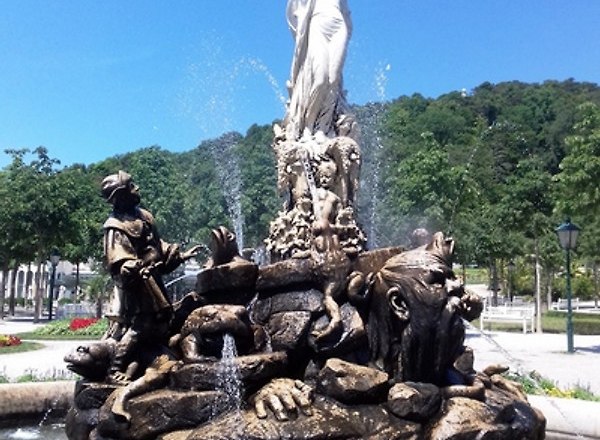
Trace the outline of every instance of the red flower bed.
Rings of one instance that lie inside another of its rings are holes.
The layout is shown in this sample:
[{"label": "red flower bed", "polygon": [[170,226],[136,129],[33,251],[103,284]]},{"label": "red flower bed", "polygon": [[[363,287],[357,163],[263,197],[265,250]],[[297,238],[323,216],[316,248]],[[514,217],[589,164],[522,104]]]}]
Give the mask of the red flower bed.
[{"label": "red flower bed", "polygon": [[20,345],[21,343],[21,339],[13,335],[0,335],[0,347],[4,347]]},{"label": "red flower bed", "polygon": [[99,318],[73,318],[70,323],[69,328],[72,331],[76,331],[87,327],[97,322]]}]

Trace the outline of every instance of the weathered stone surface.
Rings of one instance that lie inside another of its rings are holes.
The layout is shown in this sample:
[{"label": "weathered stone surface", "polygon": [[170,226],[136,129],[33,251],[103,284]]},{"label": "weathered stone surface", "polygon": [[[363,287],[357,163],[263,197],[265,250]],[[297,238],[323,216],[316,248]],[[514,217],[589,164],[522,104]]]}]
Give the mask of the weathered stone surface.
[{"label": "weathered stone surface", "polygon": [[253,411],[245,411],[235,414],[228,414],[218,418],[209,423],[194,430],[187,440],[228,440],[242,437],[237,434],[244,434],[246,439],[275,440],[326,440],[330,439],[341,440],[357,440],[361,439],[388,440],[419,439],[421,427],[417,424],[390,417],[389,413],[379,406],[364,405],[358,406],[345,406],[318,395],[312,408],[313,415],[296,414],[287,421],[278,421],[271,417],[264,419],[258,419]]},{"label": "weathered stone surface", "polygon": [[363,321],[355,307],[348,303],[344,303],[340,308],[340,312],[342,325],[338,333],[333,333],[330,338],[320,339],[317,336],[321,330],[325,328],[330,321],[328,317],[324,315],[314,322],[309,333],[308,342],[313,349],[322,356],[326,355],[330,357],[346,355],[350,352],[359,350],[367,346],[366,333]]},{"label": "weathered stone surface", "polygon": [[444,402],[439,417],[435,422],[431,424],[427,437],[433,439],[458,440],[484,439],[488,440],[499,439],[520,438],[518,437],[509,437],[509,426],[502,424],[493,424],[495,417],[494,411],[483,403],[476,400],[464,398],[452,398]]},{"label": "weathered stone surface", "polygon": [[[465,398],[452,398],[445,401],[437,419],[429,425],[427,438],[438,439],[458,440],[483,439],[487,440],[506,439],[523,439],[540,440],[544,438],[545,420],[543,416],[526,403],[521,401],[514,401],[508,404],[513,408],[509,410],[506,406],[490,405],[476,400]],[[486,396],[488,400],[499,399],[503,401],[503,397],[495,396],[496,390],[486,390]]]},{"label": "weathered stone surface", "polygon": [[395,384],[389,391],[387,406],[392,413],[401,418],[422,422],[433,416],[439,410],[441,402],[441,393],[439,388],[432,384],[408,382]]},{"label": "weathered stone surface", "polygon": [[406,250],[404,247],[387,247],[389,248],[384,248],[372,250],[360,253],[354,263],[354,269],[365,274],[377,272],[384,266],[385,262],[394,256],[397,255]]},{"label": "weathered stone surface", "polygon": [[292,312],[280,312],[272,315],[267,325],[267,331],[270,336],[273,350],[293,350],[306,334],[309,328],[311,321],[311,313],[307,311],[294,311]]},{"label": "weathered stone surface", "polygon": [[456,370],[465,375],[472,374],[474,371],[473,364],[474,366],[474,355],[473,350],[469,347],[465,347],[463,353],[458,356],[454,363]]},{"label": "weathered stone surface", "polygon": [[214,409],[218,407],[217,403],[224,399],[224,393],[217,391],[188,391],[184,392],[168,390],[162,390],[148,393],[130,400],[127,408],[131,415],[131,421],[129,425],[122,419],[117,419],[110,411],[113,399],[108,399],[104,407],[100,410],[97,433],[108,438],[127,438],[136,440],[153,439],[159,434],[171,431],[198,426],[210,419],[213,414]]},{"label": "weathered stone surface", "polygon": [[73,440],[87,440],[91,431],[94,429],[98,421],[99,408],[97,409],[81,410],[75,408],[71,408],[67,413],[65,420],[65,429],[68,439]]},{"label": "weathered stone surface", "polygon": [[[279,374],[283,374],[287,361],[287,356],[284,352],[278,351],[277,352],[256,354],[256,355],[239,356],[234,360],[239,372],[239,377],[243,384],[255,386],[266,382],[271,378]],[[222,380],[219,362],[199,362],[201,363],[188,364],[172,372],[170,386],[175,389],[186,390],[184,389],[207,390],[215,389]]]},{"label": "weathered stone surface", "polygon": [[322,394],[332,397],[341,402],[349,404],[356,403],[365,403],[376,402],[382,399],[386,392],[388,387],[387,381],[389,379],[387,374],[375,369],[354,364],[339,359],[333,358],[328,360],[317,376],[317,391]]},{"label": "weathered stone surface", "polygon": [[220,357],[223,347],[224,335],[229,334],[234,338],[238,354],[247,354],[254,350],[254,336],[246,307],[241,305],[221,304],[212,304],[199,307],[192,312],[185,321],[180,331],[181,342],[179,344],[184,360],[192,362],[198,361],[201,356]]},{"label": "weathered stone surface", "polygon": [[308,282],[311,278],[311,267],[308,259],[290,259],[264,266],[259,269],[259,274],[256,283],[256,289],[259,291],[267,291],[276,289],[280,291],[288,287]]},{"label": "weathered stone surface", "polygon": [[79,381],[76,385],[75,398],[75,405],[79,410],[96,409],[101,407],[109,396],[118,386],[108,384],[83,381]]},{"label": "weathered stone surface", "polygon": [[[230,263],[204,269],[197,274],[196,291],[203,296],[207,298],[212,302],[223,302],[231,304],[245,304],[241,302],[244,298],[239,293],[245,291],[253,291],[258,275],[258,265],[244,261],[237,261]],[[231,292],[236,292],[236,295],[231,295]]]},{"label": "weathered stone surface", "polygon": [[534,433],[536,432],[541,433],[545,432],[546,420],[543,414],[529,404],[524,394],[513,392],[494,386],[490,389],[486,390],[486,404],[497,413],[496,421],[500,423],[507,423],[512,426],[514,431]]},{"label": "weathered stone surface", "polygon": [[189,429],[187,430],[183,430],[175,431],[173,432],[160,435],[157,438],[157,440],[186,440],[192,432],[193,430]]},{"label": "weathered stone surface", "polygon": [[289,311],[304,311],[312,313],[319,313],[323,311],[322,301],[323,297],[322,293],[315,289],[300,290],[284,291],[272,295],[266,296],[261,293],[259,298],[253,306],[251,316],[255,322],[266,323],[273,314]]}]

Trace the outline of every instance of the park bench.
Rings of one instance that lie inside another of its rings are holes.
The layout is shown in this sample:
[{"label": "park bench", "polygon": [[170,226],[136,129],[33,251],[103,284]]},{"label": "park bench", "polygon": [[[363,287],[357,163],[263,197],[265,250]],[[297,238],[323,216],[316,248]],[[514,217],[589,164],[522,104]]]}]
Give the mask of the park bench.
[{"label": "park bench", "polygon": [[509,304],[507,304],[500,306],[489,306],[485,305],[480,317],[480,330],[484,331],[485,322],[508,323],[517,323],[522,324],[523,333],[527,333],[528,327],[532,333],[534,330],[534,319],[535,311],[534,307],[525,305],[521,306],[513,306]]},{"label": "park bench", "polygon": [[[562,310],[566,311],[567,309],[567,299],[559,298],[557,301],[553,302],[551,306],[552,310],[554,310],[558,311]],[[572,304],[572,309],[577,310],[579,310],[579,298],[572,298],[571,302]]]}]

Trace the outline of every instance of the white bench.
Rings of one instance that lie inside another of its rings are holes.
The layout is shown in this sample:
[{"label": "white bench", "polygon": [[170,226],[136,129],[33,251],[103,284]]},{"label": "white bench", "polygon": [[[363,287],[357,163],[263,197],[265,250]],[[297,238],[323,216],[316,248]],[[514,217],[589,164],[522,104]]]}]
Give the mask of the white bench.
[{"label": "white bench", "polygon": [[95,316],[95,309],[92,305],[83,303],[78,303],[76,304],[69,304],[59,305],[57,308],[56,315],[57,319],[71,318],[78,317],[91,317]]},{"label": "white bench", "polygon": [[[568,303],[567,299],[560,298],[555,302],[553,302],[551,306],[552,310],[560,311],[561,310],[567,310],[568,304]],[[572,298],[571,302],[572,308],[572,309],[579,310],[579,298]]]},{"label": "white bench", "polygon": [[534,330],[534,320],[535,310],[533,306],[523,306],[515,307],[507,304],[502,306],[494,307],[485,307],[480,316],[480,330],[484,332],[484,322],[495,322],[500,323],[504,322],[511,323],[517,323],[522,324],[523,333],[527,333],[529,327],[532,333]]}]

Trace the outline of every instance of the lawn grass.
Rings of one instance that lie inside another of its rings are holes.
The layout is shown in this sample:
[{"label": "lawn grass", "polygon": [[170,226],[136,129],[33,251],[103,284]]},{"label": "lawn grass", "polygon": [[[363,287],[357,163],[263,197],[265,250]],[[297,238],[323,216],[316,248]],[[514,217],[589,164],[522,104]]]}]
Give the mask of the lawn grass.
[{"label": "lawn grass", "polygon": [[39,341],[48,340],[64,340],[62,341],[71,340],[95,340],[100,339],[101,336],[87,335],[78,335],[74,334],[68,335],[51,335],[37,334],[33,332],[26,332],[22,333],[17,333],[16,336],[23,340],[41,340]]},{"label": "lawn grass", "polygon": [[24,352],[35,350],[42,348],[43,344],[35,342],[25,341],[18,345],[6,346],[0,347],[0,355],[4,354],[8,354]]},{"label": "lawn grass", "polygon": [[[600,314],[573,313],[573,322],[574,334],[581,335],[600,335]],[[566,333],[566,318],[567,316],[565,312],[549,311],[542,314],[542,330],[546,333]],[[485,322],[485,330],[522,332],[522,323],[505,323]],[[472,325],[479,327],[479,320],[477,319],[472,321]]]}]

